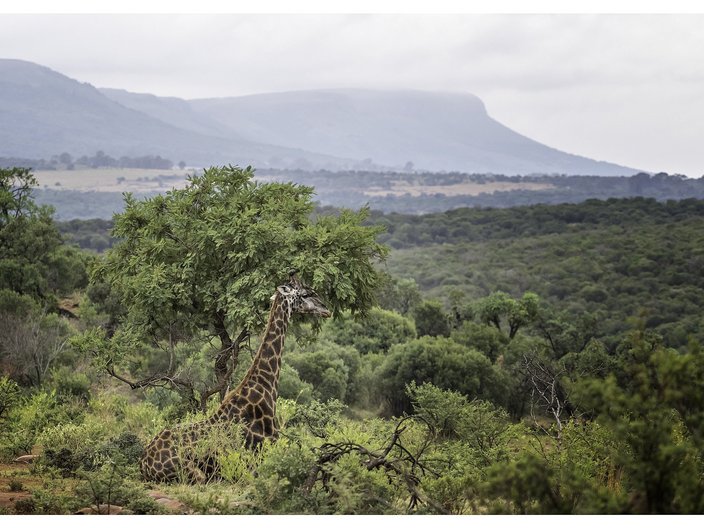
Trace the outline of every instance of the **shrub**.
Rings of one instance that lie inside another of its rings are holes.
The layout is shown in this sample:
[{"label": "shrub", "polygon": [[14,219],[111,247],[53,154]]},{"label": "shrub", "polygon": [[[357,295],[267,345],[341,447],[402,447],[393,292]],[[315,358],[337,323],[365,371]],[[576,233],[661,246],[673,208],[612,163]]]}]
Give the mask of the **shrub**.
[{"label": "shrub", "polygon": [[302,425],[311,435],[321,438],[327,437],[329,430],[338,426],[341,418],[340,414],[345,409],[345,405],[338,400],[333,399],[324,403],[315,400],[306,405],[297,405],[295,412],[288,422],[289,428],[298,425]]},{"label": "shrub", "polygon": [[69,477],[74,475],[84,462],[82,458],[69,449],[64,447],[65,448],[54,449],[50,448],[44,450],[43,455],[44,462],[49,466],[58,469],[63,477]]},{"label": "shrub", "polygon": [[145,446],[137,435],[129,431],[123,431],[120,435],[113,439],[109,440],[98,449],[98,455],[102,458],[112,458],[117,457],[125,462],[125,464],[137,465],[144,452]]},{"label": "shrub", "polygon": [[64,366],[53,371],[51,378],[51,386],[56,392],[59,399],[64,400],[74,398],[87,403],[91,397],[90,388],[91,384],[90,380],[86,374],[82,372],[77,372],[68,367]]},{"label": "shrub", "polygon": [[374,307],[365,318],[354,318],[348,315],[332,320],[325,325],[323,335],[340,345],[353,347],[362,355],[370,353],[387,353],[392,345],[405,342],[416,337],[415,325],[412,321],[395,312]]},{"label": "shrub", "polygon": [[36,505],[33,499],[30,497],[25,499],[19,499],[14,503],[15,513],[21,515],[32,514],[36,512]]},{"label": "shrub", "polygon": [[331,475],[329,483],[329,500],[335,513],[344,514],[372,514],[403,513],[397,509],[396,499],[398,495],[398,489],[382,469],[370,470],[366,468],[360,455],[349,453],[341,457],[331,469]]},{"label": "shrub", "polygon": [[20,402],[20,389],[16,382],[7,377],[3,376],[0,379],[0,421],[6,418],[9,414]]},{"label": "shrub", "polygon": [[164,428],[166,424],[164,413],[153,403],[149,401],[136,403],[131,403],[122,395],[107,393],[101,393],[89,402],[89,413],[109,431],[111,436],[115,436],[124,431],[131,431],[144,441],[150,440],[156,434]]},{"label": "shrub", "polygon": [[410,400],[405,392],[405,386],[413,381],[418,385],[429,382],[438,387],[456,391],[471,398],[487,397],[495,391],[496,375],[488,358],[482,354],[447,338],[425,336],[416,340],[392,347],[391,352],[377,372],[377,377],[383,394],[387,400],[393,413],[397,415],[411,410]]},{"label": "shrub", "polygon": [[147,495],[143,484],[138,481],[138,473],[136,468],[126,465],[122,459],[115,457],[93,470],[89,471],[82,470],[77,473],[82,481],[76,488],[76,495],[95,505],[105,504],[122,506],[136,513],[163,513],[163,509],[152,499]]},{"label": "shrub", "polygon": [[314,387],[309,383],[301,379],[297,371],[287,363],[284,363],[281,369],[278,390],[279,397],[289,399],[303,404],[308,403],[313,399]]},{"label": "shrub", "polygon": [[37,392],[32,395],[20,405],[14,408],[8,417],[8,425],[3,430],[2,444],[0,448],[4,457],[12,457],[30,453],[36,442],[39,434],[47,427],[59,422],[65,418],[65,414],[58,404],[55,392]]},{"label": "shrub", "polygon": [[254,481],[254,497],[259,510],[263,513],[294,513],[311,512],[310,498],[302,488],[315,462],[315,457],[309,445],[302,442],[293,442],[282,436],[275,444],[265,444],[261,463],[257,468],[257,477]]},{"label": "shrub", "polygon": [[12,478],[9,482],[8,487],[10,492],[17,492],[22,491],[24,490],[24,486],[22,482],[18,480]]},{"label": "shrub", "polygon": [[[344,357],[345,348],[329,341],[323,344],[318,342],[315,350],[290,354],[285,360],[298,372],[302,380],[312,385],[314,397],[323,401],[334,399],[344,400],[347,393],[350,374],[350,368],[346,363]],[[350,349],[351,352],[358,355],[354,349]]]}]

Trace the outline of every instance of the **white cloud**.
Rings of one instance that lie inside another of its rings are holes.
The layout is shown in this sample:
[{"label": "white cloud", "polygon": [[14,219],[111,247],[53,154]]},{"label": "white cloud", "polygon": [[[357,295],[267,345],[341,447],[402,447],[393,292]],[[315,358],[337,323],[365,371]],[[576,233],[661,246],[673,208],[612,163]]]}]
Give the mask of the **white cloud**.
[{"label": "white cloud", "polygon": [[703,15],[195,15],[26,15],[0,15],[0,48],[4,56],[34,61],[93,85],[191,98],[325,87],[372,87],[467,91],[482,97],[491,115],[513,129],[561,150],[642,168],[701,176],[704,172],[704,150],[699,147],[704,130],[704,40]]}]

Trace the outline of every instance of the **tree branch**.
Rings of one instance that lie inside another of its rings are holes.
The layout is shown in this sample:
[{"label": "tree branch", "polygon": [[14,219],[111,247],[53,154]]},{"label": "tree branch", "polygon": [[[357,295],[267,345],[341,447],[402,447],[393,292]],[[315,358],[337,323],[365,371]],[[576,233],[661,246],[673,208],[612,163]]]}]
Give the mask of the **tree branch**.
[{"label": "tree branch", "polygon": [[[418,454],[414,455],[401,444],[401,437],[406,428],[403,423],[411,417],[404,417],[397,424],[388,444],[380,450],[374,451],[354,442],[326,443],[315,450],[319,453],[317,461],[311,469],[303,487],[308,494],[317,481],[321,481],[325,488],[332,475],[326,466],[338,460],[344,455],[350,453],[356,453],[362,457],[364,467],[369,471],[380,468],[402,480],[408,491],[409,497],[408,512],[413,511],[420,503],[425,503],[438,513],[447,514],[452,513],[429,497],[422,496],[419,488],[421,479],[416,475],[415,470],[420,469],[423,475],[428,468],[420,461],[420,457],[427,447],[425,443]],[[401,457],[388,458],[394,448],[398,448],[401,452]],[[410,472],[403,467],[410,463]]]}]

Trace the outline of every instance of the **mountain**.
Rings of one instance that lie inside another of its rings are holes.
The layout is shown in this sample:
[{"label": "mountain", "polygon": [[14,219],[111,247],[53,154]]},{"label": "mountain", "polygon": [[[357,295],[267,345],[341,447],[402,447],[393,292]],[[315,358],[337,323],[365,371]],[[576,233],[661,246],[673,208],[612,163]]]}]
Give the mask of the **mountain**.
[{"label": "mountain", "polygon": [[637,170],[566,153],[548,147],[515,132],[491,118],[478,97],[468,94],[409,91],[338,90],[317,90],[213,99],[191,100],[191,106],[201,114],[223,124],[230,124],[248,139],[304,149],[314,149],[332,155],[360,159],[370,158],[377,164],[402,168],[409,160],[416,168],[437,171],[489,172],[508,174],[555,173],[601,175],[633,175]]},{"label": "mountain", "polygon": [[[183,126],[175,125],[143,112],[125,106],[108,97],[90,84],[78,82],[48,68],[20,60],[0,59],[0,156],[34,158],[47,157],[65,152],[78,156],[102,150],[113,156],[161,155],[174,161],[183,160],[192,165],[206,165],[214,163],[229,163],[243,165],[268,166],[273,158],[278,164],[297,166],[301,160],[319,167],[336,167],[347,162],[332,157],[289,148],[259,143],[241,137],[231,130],[225,135],[219,135],[218,128],[199,127],[186,122]],[[178,116],[178,107],[173,107],[173,113]]]},{"label": "mountain", "polygon": [[20,60],[0,60],[0,157],[48,157],[65,151],[77,156],[102,150],[113,156],[157,155],[201,166],[218,163],[251,164],[258,168],[283,167],[342,169],[401,169],[411,162],[416,169],[509,174],[552,173],[602,175],[631,175],[638,170],[562,152],[538,143],[507,128],[489,116],[481,100],[471,94],[410,91],[352,90],[313,90],[221,98],[189,100],[133,93],[117,89],[98,89],[41,66]]}]

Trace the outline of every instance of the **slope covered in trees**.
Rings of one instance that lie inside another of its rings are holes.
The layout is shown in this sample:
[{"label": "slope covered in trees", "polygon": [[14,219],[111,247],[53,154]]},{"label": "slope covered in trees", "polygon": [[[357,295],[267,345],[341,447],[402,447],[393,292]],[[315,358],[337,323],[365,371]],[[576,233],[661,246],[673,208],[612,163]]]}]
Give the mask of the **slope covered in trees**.
[{"label": "slope covered in trees", "polygon": [[[114,234],[121,240],[107,254],[83,253],[63,240],[47,209],[37,208],[26,192],[33,183],[27,171],[3,172],[0,266],[3,270],[0,321],[15,332],[0,332],[0,456],[6,465],[20,455],[35,454],[33,466],[0,465],[0,483],[15,500],[0,503],[1,513],[69,513],[84,508],[118,508],[136,513],[188,512],[193,513],[702,513],[704,492],[704,349],[701,336],[703,203],[695,200],[663,203],[641,199],[497,210],[462,210],[420,217],[356,213],[313,214],[307,187],[258,187],[239,169],[215,168],[191,188],[162,197],[129,200]],[[251,334],[239,341],[239,361],[225,358],[233,385],[245,374],[276,275],[276,265],[297,266],[338,314],[320,328],[301,318],[288,332],[279,383],[279,439],[254,452],[243,449],[240,435],[208,438],[201,447],[219,462],[220,479],[199,486],[184,482],[148,489],[139,476],[138,461],[146,443],[167,425],[202,420],[219,405],[217,357],[225,348],[219,336]],[[385,253],[380,241],[392,245],[387,265],[367,266]],[[61,227],[85,238],[90,230],[80,223]],[[372,291],[381,305],[371,308]]]},{"label": "slope covered in trees", "polygon": [[662,334],[669,346],[684,347],[691,336],[702,340],[702,315],[704,307],[704,200],[687,200],[663,203],[641,198],[635,199],[599,201],[592,200],[576,205],[540,206],[491,210],[464,209],[420,217],[393,215],[379,217],[377,221],[388,227],[381,239],[393,247],[404,248],[392,251],[387,270],[394,276],[414,279],[427,295],[444,299],[448,309],[454,303],[466,303],[500,290],[517,296],[529,291],[537,293],[544,301],[575,319],[589,319],[597,336],[610,342],[629,328],[629,317],[644,317],[648,327]]}]

